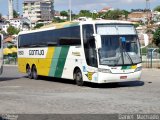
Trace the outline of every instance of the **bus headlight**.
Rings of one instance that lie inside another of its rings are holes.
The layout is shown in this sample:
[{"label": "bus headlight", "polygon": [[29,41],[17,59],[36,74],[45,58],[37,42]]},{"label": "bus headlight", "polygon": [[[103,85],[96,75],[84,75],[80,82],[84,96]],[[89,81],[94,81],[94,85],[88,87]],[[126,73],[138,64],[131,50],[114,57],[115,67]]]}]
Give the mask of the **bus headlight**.
[{"label": "bus headlight", "polygon": [[137,67],[134,72],[141,71],[142,69],[142,65],[141,67]]},{"label": "bus headlight", "polygon": [[99,68],[98,71],[100,72],[107,73],[111,73],[111,70],[109,69],[105,69]]}]

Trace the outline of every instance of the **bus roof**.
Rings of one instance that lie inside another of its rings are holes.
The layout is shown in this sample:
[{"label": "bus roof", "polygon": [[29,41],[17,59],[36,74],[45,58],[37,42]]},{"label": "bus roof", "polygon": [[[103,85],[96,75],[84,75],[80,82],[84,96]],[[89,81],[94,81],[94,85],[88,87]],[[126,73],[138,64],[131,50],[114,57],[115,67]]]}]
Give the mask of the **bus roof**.
[{"label": "bus roof", "polygon": [[52,23],[48,25],[46,25],[42,27],[39,29],[28,31],[23,31],[18,34],[24,34],[37,32],[49,30],[64,28],[69,27],[81,25],[88,24],[105,24],[103,23],[110,24],[132,24],[132,23],[127,21],[113,20],[89,20],[87,21],[77,21],[79,22],[75,21],[70,22],[56,23]]},{"label": "bus roof", "polygon": [[74,26],[86,24],[99,24],[104,23],[113,24],[111,23],[117,24],[115,23],[119,24],[117,23],[122,24],[132,24],[132,23],[127,21],[113,20],[88,20],[86,21],[74,21],[70,22],[56,23],[52,23],[48,25],[42,27],[40,28],[44,28],[55,27],[57,29],[62,28]]}]

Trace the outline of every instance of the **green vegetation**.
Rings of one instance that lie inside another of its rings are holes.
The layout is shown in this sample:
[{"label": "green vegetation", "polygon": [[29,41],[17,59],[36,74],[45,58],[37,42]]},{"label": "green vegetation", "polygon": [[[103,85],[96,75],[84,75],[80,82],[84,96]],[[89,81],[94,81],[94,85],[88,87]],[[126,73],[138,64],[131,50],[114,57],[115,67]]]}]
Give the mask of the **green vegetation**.
[{"label": "green vegetation", "polygon": [[92,13],[88,10],[81,10],[78,15],[80,17],[92,17]]},{"label": "green vegetation", "polygon": [[52,22],[58,23],[65,22],[65,20],[63,20],[58,17],[54,17]]},{"label": "green vegetation", "polygon": [[15,27],[10,25],[7,30],[8,34],[11,35],[17,34],[21,31],[19,29],[15,28]]},{"label": "green vegetation", "polygon": [[14,18],[18,18],[19,16],[19,15],[14,9],[13,12],[13,16]]},{"label": "green vegetation", "polygon": [[154,11],[156,11],[160,12],[160,5],[156,7],[155,6]]},{"label": "green vegetation", "polygon": [[68,12],[66,11],[61,11],[60,14],[61,16],[65,16],[68,17]]},{"label": "green vegetation", "polygon": [[37,25],[33,28],[36,29],[40,28],[45,25],[43,23],[40,23],[36,24]]},{"label": "green vegetation", "polygon": [[122,11],[117,9],[118,10],[111,10],[106,13],[105,12],[104,18],[106,19],[110,19],[117,20],[121,17],[122,13]]},{"label": "green vegetation", "polygon": [[160,47],[160,27],[154,32],[153,37],[153,43],[159,47]]}]

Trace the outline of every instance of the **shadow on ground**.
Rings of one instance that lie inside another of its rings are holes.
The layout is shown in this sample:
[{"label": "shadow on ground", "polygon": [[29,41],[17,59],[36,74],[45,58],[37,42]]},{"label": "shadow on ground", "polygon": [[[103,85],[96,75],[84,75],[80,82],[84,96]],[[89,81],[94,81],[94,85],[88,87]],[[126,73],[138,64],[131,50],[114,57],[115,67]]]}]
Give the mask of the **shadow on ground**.
[{"label": "shadow on ground", "polygon": [[[142,81],[130,81],[132,82],[128,82],[114,83],[108,83],[100,84],[85,82],[83,86],[84,87],[99,88],[112,88],[127,87],[139,87],[144,85],[145,83]],[[50,77],[46,77],[42,76],[41,75],[40,80],[43,80],[53,82],[68,84],[76,85],[76,82],[72,80],[64,79]]]},{"label": "shadow on ground", "polygon": [[20,79],[22,77],[0,77],[0,82],[7,81]]}]

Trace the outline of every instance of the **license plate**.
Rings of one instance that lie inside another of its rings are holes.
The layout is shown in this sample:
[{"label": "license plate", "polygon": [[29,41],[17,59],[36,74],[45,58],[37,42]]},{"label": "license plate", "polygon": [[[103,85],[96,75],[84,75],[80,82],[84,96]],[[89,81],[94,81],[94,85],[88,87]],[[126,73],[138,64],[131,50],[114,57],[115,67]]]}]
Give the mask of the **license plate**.
[{"label": "license plate", "polygon": [[120,79],[127,79],[127,76],[120,76]]}]

